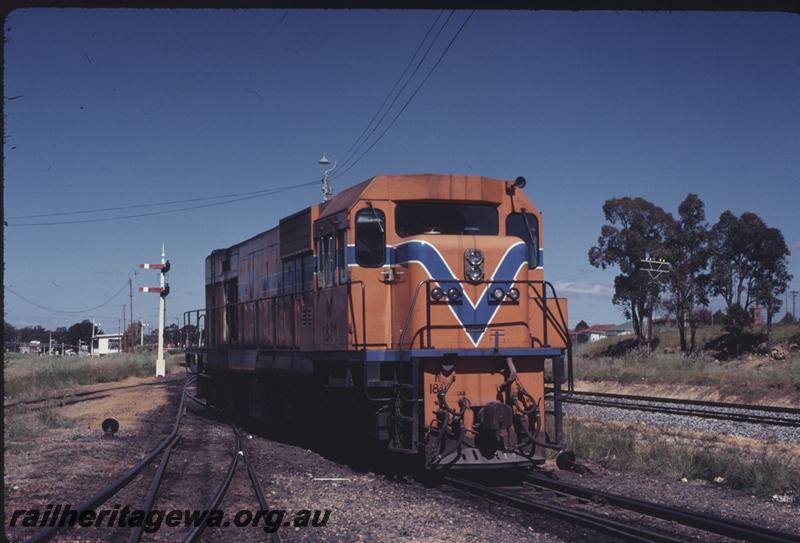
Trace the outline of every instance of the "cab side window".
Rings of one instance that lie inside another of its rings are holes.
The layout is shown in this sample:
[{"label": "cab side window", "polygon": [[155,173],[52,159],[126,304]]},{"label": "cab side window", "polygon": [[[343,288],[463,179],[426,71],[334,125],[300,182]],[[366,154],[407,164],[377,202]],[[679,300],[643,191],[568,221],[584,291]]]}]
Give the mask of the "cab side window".
[{"label": "cab side window", "polygon": [[534,214],[518,212],[509,214],[506,219],[506,235],[518,237],[525,242],[528,250],[528,256],[529,268],[534,268],[538,266],[539,250],[538,241],[539,227],[537,218]]},{"label": "cab side window", "polygon": [[360,210],[356,215],[355,236],[355,245],[356,261],[359,266],[371,268],[383,267],[385,260],[386,247],[385,236],[385,215],[381,210],[369,207]]}]

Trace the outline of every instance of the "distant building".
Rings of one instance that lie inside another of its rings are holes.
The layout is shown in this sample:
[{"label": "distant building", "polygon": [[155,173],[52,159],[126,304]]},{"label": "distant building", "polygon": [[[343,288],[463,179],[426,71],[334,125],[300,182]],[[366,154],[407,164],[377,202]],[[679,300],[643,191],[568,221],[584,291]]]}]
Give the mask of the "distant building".
[{"label": "distant building", "polygon": [[606,330],[607,337],[633,335],[633,327],[631,322],[627,322],[620,325],[617,325],[610,329]]},{"label": "distant building", "polygon": [[573,343],[583,343],[592,342],[609,337],[608,331],[617,328],[617,326],[613,324],[595,324],[588,328],[584,328],[578,331],[572,330],[569,331]]},{"label": "distant building", "polygon": [[123,334],[119,333],[114,334],[100,334],[93,337],[91,352],[92,356],[98,356],[122,352],[122,342]]},{"label": "distant building", "polygon": [[33,340],[28,343],[22,343],[20,346],[20,353],[27,354],[42,354],[42,346],[40,341],[36,340]]}]

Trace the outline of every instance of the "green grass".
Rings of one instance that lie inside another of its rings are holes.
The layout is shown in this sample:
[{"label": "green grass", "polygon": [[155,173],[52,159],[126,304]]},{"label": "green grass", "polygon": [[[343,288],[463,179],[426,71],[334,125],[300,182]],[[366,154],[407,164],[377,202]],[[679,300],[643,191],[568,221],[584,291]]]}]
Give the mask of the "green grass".
[{"label": "green grass", "polygon": [[712,438],[699,442],[677,442],[674,437],[663,434],[648,434],[644,438],[633,430],[615,426],[619,431],[610,431],[608,425],[567,419],[565,423],[566,439],[569,446],[581,458],[597,461],[616,471],[630,470],[645,474],[655,474],[678,480],[684,478],[712,482],[718,477],[723,478],[719,485],[766,497],[790,491],[800,493],[800,461],[787,454],[767,452],[754,453],[750,450],[720,443]]},{"label": "green grass", "polygon": [[[155,357],[151,354],[119,354],[100,357],[77,357],[19,356],[9,357],[7,352],[4,367],[5,392],[6,398],[15,399],[36,398],[49,395],[54,391],[75,386],[119,381],[131,376],[148,376],[154,373]],[[168,373],[176,368],[182,357],[178,355],[168,355],[166,359]]]}]

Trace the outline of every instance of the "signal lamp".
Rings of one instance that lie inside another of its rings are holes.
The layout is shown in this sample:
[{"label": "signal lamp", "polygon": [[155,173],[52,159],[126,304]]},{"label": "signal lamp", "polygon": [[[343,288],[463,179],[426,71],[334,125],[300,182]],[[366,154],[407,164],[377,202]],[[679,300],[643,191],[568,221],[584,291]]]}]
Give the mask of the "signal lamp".
[{"label": "signal lamp", "polygon": [[504,297],[505,293],[502,288],[498,287],[494,289],[493,288],[492,294],[493,298],[497,301],[501,301]]},{"label": "signal lamp", "polygon": [[435,301],[440,301],[445,295],[443,289],[439,287],[435,287],[431,292],[431,298]]},{"label": "signal lamp", "polygon": [[454,302],[458,301],[461,297],[461,292],[456,288],[455,287],[451,287],[447,292],[447,297],[449,301]]},{"label": "signal lamp", "polygon": [[520,297],[520,293],[518,289],[514,287],[510,288],[507,294],[508,298],[513,301],[517,301]]}]

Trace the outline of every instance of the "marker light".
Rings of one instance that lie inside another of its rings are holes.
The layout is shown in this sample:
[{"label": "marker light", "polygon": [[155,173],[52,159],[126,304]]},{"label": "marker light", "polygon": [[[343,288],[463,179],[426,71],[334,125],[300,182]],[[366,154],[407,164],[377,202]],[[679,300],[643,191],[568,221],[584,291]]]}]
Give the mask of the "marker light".
[{"label": "marker light", "polygon": [[499,287],[493,289],[492,294],[493,298],[497,301],[501,301],[504,297],[505,293],[503,289]]},{"label": "marker light", "polygon": [[435,288],[431,290],[431,298],[435,301],[440,301],[445,295],[443,289],[439,287],[435,287]]},{"label": "marker light", "polygon": [[451,302],[455,302],[459,300],[461,297],[461,293],[457,288],[453,287],[447,290],[447,297]]},{"label": "marker light", "polygon": [[514,287],[510,288],[507,294],[508,298],[512,301],[516,301],[519,299],[520,293],[518,289]]}]

